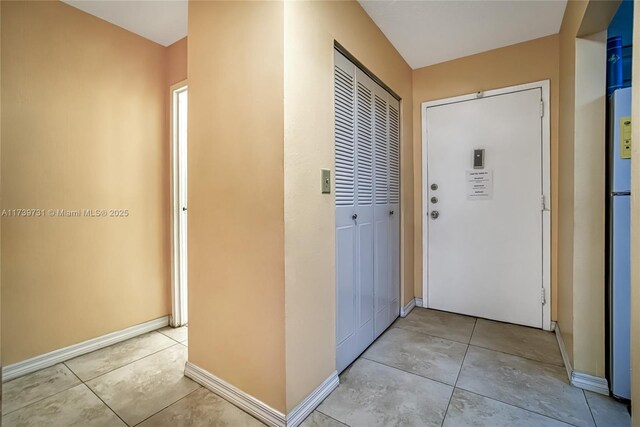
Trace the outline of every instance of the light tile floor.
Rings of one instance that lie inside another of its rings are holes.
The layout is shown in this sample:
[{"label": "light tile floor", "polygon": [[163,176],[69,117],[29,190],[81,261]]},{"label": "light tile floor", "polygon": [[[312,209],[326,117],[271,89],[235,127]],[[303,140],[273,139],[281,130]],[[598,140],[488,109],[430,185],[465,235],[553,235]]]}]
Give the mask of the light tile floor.
[{"label": "light tile floor", "polygon": [[626,406],[608,397],[584,391],[569,385],[555,334],[540,330],[416,307],[405,319],[399,319],[348,368],[341,374],[339,386],[302,426],[488,426],[577,426],[630,427],[630,419]]},{"label": "light tile floor", "polygon": [[[303,422],[302,427],[387,426],[567,426],[628,427],[630,419],[625,406],[605,396],[580,390],[569,385],[554,334],[543,331],[431,310],[415,308],[407,318],[397,320],[358,360],[342,373],[339,387]],[[185,377],[183,373],[187,354],[187,327],[174,329],[168,328],[146,334],[6,383],[3,389],[3,426],[142,426],[146,427],[185,426],[263,426],[259,421]]]}]

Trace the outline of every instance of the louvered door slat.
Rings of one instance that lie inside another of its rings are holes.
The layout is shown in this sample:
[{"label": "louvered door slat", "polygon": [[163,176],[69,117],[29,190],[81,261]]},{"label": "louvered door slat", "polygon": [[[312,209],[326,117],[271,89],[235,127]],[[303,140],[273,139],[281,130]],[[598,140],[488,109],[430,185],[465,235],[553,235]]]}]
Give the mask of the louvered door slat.
[{"label": "louvered door slat", "polygon": [[393,106],[389,104],[389,196],[391,205],[399,203],[400,183],[399,147],[399,111]]},{"label": "louvered door slat", "polygon": [[336,206],[347,206],[354,205],[355,201],[354,192],[355,188],[354,183],[355,170],[354,165],[354,78],[336,65],[334,74],[335,82],[335,160],[336,168],[335,172],[336,196]]},{"label": "louvered door slat", "polygon": [[373,204],[373,163],[372,159],[373,153],[372,110],[372,91],[359,81],[357,91],[357,187],[358,197],[357,204],[360,206]]},{"label": "louvered door slat", "polygon": [[387,104],[386,100],[376,94],[375,96],[374,127],[374,132],[375,148],[374,152],[375,162],[374,178],[375,184],[375,204],[384,204],[388,203],[388,164],[387,121]]}]

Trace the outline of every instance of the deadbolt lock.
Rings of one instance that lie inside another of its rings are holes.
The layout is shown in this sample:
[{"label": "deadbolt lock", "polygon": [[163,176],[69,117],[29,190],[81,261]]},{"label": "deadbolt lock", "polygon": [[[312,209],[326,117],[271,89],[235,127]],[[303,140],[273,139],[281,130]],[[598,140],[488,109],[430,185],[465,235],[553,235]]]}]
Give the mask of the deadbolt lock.
[{"label": "deadbolt lock", "polygon": [[437,211],[432,211],[430,214],[431,218],[433,219],[437,219],[439,216],[439,212]]},{"label": "deadbolt lock", "polygon": [[432,202],[430,203],[436,204],[438,202],[438,198],[436,197],[431,197],[430,201]]},{"label": "deadbolt lock", "polygon": [[433,184],[432,183],[430,187],[432,191],[433,189],[434,191],[438,189],[438,185],[434,183]]}]

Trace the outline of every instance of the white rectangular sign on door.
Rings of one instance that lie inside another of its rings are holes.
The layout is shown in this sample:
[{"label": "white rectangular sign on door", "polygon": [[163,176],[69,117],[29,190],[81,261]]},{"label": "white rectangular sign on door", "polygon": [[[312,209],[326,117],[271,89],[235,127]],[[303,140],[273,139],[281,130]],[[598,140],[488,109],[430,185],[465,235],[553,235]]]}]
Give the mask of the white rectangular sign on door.
[{"label": "white rectangular sign on door", "polygon": [[476,201],[479,200],[491,200],[493,193],[493,170],[467,170],[465,176],[467,184],[466,195],[468,200]]}]

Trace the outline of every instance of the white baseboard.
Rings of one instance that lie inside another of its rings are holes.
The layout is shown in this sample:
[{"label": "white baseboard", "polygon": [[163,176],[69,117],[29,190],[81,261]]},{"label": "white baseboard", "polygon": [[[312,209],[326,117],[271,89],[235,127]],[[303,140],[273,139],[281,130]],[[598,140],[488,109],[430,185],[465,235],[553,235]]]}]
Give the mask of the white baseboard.
[{"label": "white baseboard", "polygon": [[284,414],[228,383],[205,370],[187,361],[185,368],[185,375],[246,412],[252,415],[269,426],[274,427],[286,427],[286,418]]},{"label": "white baseboard", "polygon": [[403,307],[401,307],[400,314],[401,317],[406,317],[416,305],[416,300],[417,299],[413,298]]},{"label": "white baseboard", "polygon": [[334,371],[331,375],[300,403],[286,416],[286,423],[287,427],[298,427],[320,404],[332,391],[336,389],[339,384],[339,379],[337,371]]},{"label": "white baseboard", "polygon": [[286,416],[279,411],[201,368],[187,361],[185,369],[185,375],[244,411],[252,415],[267,425],[273,427],[297,427],[338,385],[339,381],[337,372],[333,372],[329,377]]},{"label": "white baseboard", "polygon": [[559,325],[556,324],[555,333],[560,350],[562,357],[567,373],[569,380],[571,381],[573,369],[563,340],[562,337]]},{"label": "white baseboard", "polygon": [[585,373],[579,372],[574,370],[572,373],[571,384],[579,388],[608,396],[609,396],[609,387],[607,379],[605,378],[593,376]]},{"label": "white baseboard", "polygon": [[5,382],[16,378],[51,366],[91,352],[166,326],[169,324],[169,316],[156,319],[117,331],[73,345],[6,366],[2,367],[2,381]]},{"label": "white baseboard", "polygon": [[563,360],[564,364],[566,368],[569,381],[573,386],[608,396],[609,394],[609,388],[607,378],[598,377],[588,374],[573,370],[571,363],[569,359],[563,339],[561,334],[559,325],[555,322],[554,329]]},{"label": "white baseboard", "polygon": [[415,306],[420,307],[424,307],[423,303],[423,299],[418,297],[416,297],[415,300]]}]

